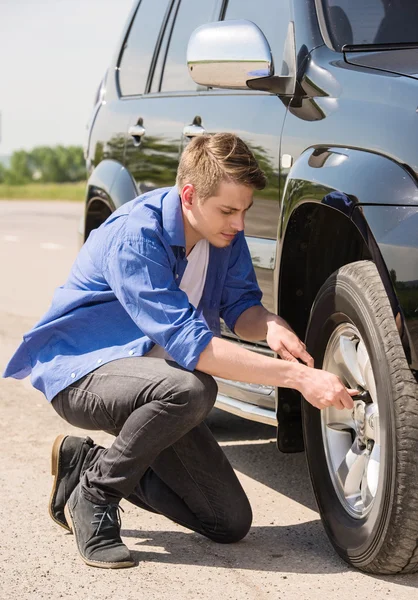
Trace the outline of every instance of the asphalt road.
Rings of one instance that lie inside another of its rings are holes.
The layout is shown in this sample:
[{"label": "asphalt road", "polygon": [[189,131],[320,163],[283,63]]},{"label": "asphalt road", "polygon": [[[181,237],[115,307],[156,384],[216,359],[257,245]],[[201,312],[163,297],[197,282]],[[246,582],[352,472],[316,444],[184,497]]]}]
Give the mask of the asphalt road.
[{"label": "asphalt road", "polygon": [[[207,421],[235,469],[252,504],[254,516],[252,529],[244,541],[231,545],[216,544],[171,522],[164,517],[146,512],[123,501],[122,535],[137,563],[136,568],[112,571],[87,567],[77,554],[74,538],[50,520],[47,509],[52,479],[50,473],[50,448],[58,433],[83,435],[83,431],[69,426],[56,415],[41,393],[32,388],[29,381],[0,380],[0,599],[80,598],[84,600],[187,599],[291,600],[393,598],[400,600],[417,597],[418,575],[383,577],[369,576],[350,568],[340,560],[329,543],[316,510],[303,454],[285,455],[276,451],[273,428],[239,419],[215,409]],[[49,305],[54,288],[63,283],[77,252],[77,227],[82,208],[81,203],[2,201],[0,205],[0,367],[1,371],[23,335],[38,319]],[[89,432],[99,443],[108,444],[111,438],[106,434]]]}]

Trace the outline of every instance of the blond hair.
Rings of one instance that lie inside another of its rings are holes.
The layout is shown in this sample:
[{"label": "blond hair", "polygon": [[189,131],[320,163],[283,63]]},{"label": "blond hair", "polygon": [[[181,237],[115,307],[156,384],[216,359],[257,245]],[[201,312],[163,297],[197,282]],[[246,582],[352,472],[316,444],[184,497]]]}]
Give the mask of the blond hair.
[{"label": "blond hair", "polygon": [[267,183],[266,176],[259,166],[252,152],[242,139],[231,133],[219,133],[212,135],[205,134],[194,138],[186,147],[181,157],[177,172],[176,184],[179,191],[188,183],[194,185],[199,200],[203,203],[207,198],[216,194],[219,186],[222,181],[230,182],[248,186],[258,190],[263,190]]}]

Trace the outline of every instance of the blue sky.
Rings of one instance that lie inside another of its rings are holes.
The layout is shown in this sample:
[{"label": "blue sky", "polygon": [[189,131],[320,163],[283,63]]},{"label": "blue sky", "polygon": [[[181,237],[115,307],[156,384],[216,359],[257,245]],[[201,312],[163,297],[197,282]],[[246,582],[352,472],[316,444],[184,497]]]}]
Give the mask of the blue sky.
[{"label": "blue sky", "polygon": [[39,145],[73,144],[82,145],[85,140],[86,126],[98,85],[116,48],[123,27],[134,0],[0,0],[0,100],[1,124],[0,155],[7,155],[20,148],[29,149]]}]

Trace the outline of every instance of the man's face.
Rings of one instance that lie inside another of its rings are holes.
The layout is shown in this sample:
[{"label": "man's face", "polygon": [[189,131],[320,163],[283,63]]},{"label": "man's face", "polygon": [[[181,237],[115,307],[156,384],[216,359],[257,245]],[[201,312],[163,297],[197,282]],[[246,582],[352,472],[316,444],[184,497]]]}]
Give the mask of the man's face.
[{"label": "man's face", "polygon": [[[244,229],[244,222],[246,214],[253,202],[253,188],[240,184],[225,182],[221,182],[215,195],[206,199],[203,204],[199,203],[194,187],[190,184],[185,185],[181,191],[183,210],[188,221],[189,237],[189,243],[195,243],[200,239],[205,238],[213,245],[219,248],[227,246],[233,241],[235,234]],[[231,237],[226,236],[231,233]]]}]

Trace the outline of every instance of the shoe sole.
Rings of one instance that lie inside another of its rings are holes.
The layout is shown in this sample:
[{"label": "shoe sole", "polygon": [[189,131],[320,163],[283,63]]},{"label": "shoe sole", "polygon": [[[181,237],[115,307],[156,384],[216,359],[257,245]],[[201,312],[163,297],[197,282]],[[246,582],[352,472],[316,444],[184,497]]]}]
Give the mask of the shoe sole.
[{"label": "shoe sole", "polygon": [[67,531],[72,532],[68,525],[56,518],[53,511],[53,507],[55,502],[57,489],[58,477],[60,469],[60,462],[61,452],[60,454],[61,447],[64,441],[68,436],[62,434],[57,436],[55,440],[52,448],[51,461],[51,473],[54,477],[53,485],[50,497],[49,508],[49,514],[53,521]]},{"label": "shoe sole", "polygon": [[132,561],[118,562],[93,561],[88,559],[84,557],[79,547],[77,535],[76,535],[71,513],[71,509],[69,508],[67,503],[64,508],[64,512],[66,520],[69,525],[70,530],[75,536],[78,551],[82,559],[87,565],[95,567],[109,569],[113,569],[133,567],[136,564]]}]

